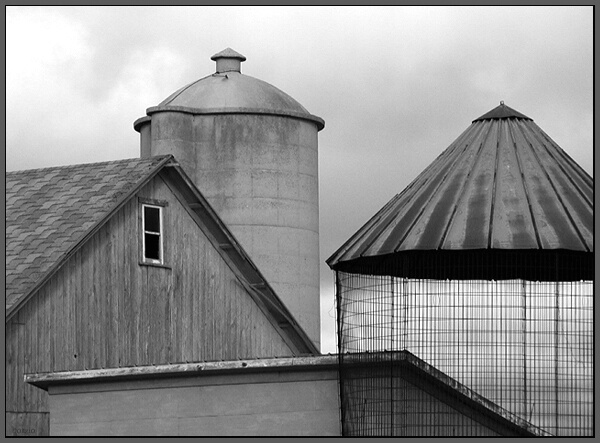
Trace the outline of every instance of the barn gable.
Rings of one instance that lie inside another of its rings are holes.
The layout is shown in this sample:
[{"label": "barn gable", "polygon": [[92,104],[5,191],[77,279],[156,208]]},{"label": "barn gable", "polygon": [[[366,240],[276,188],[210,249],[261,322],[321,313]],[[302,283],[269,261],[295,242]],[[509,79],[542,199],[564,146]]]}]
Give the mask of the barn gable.
[{"label": "barn gable", "polygon": [[7,322],[32,294],[36,291],[62,266],[71,255],[87,241],[122,207],[136,195],[144,195],[142,188],[157,176],[161,176],[163,181],[233,270],[257,303],[268,313],[273,323],[286,330],[286,340],[291,340],[299,353],[312,353],[317,351],[257,268],[207,202],[171,156],[158,156],[147,159],[136,159],[7,173],[6,294],[6,316]]},{"label": "barn gable", "polygon": [[[143,160],[139,159],[75,167],[45,169],[51,179],[45,179],[44,170],[24,171],[29,180],[21,179],[13,172],[7,181],[7,225],[7,274],[11,277],[7,285],[6,323],[7,413],[15,411],[8,421],[34,427],[42,420],[30,417],[48,412],[47,394],[23,383],[23,373],[162,364],[213,360],[297,355],[316,353],[316,349],[227,229],[171,156]],[[141,209],[147,204],[162,208],[163,263],[143,263]],[[30,215],[30,223],[10,223],[28,213],[24,207],[39,214]]]},{"label": "barn gable", "polygon": [[9,319],[22,302],[35,291],[77,245],[116,207],[168,160],[167,155],[141,161],[137,159],[11,172],[6,173],[6,315]]}]

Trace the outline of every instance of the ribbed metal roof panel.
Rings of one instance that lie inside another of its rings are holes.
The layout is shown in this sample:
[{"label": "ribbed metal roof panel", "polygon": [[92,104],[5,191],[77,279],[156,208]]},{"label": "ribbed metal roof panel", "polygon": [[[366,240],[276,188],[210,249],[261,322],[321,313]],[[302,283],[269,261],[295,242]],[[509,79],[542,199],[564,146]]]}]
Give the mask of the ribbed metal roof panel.
[{"label": "ribbed metal roof panel", "polygon": [[327,261],[330,266],[362,257],[372,257],[405,251],[424,250],[457,250],[492,249],[504,250],[559,249],[578,251],[593,251],[593,179],[528,117],[502,104],[477,119],[405,189],[391,200]]}]

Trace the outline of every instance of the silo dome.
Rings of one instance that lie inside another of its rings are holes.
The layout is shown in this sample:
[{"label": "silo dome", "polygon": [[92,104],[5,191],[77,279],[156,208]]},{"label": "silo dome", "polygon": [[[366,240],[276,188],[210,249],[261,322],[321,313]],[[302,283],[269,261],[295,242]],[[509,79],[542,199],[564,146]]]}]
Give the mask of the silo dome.
[{"label": "silo dome", "polygon": [[228,227],[316,346],[320,343],[319,274],[318,147],[317,133],[324,127],[324,120],[311,114],[292,97],[266,82],[241,73],[241,64],[247,58],[228,47],[210,58],[216,62],[215,72],[179,89],[157,105],[147,109],[145,117],[136,120],[134,127],[141,135],[141,157],[172,154]]},{"label": "silo dome", "polygon": [[[247,60],[244,56],[228,48],[210,57],[217,63],[216,72],[193,82],[179,89],[156,106],[147,109],[147,115],[167,110],[174,110],[194,114],[235,113],[269,114],[293,117],[307,120],[315,123],[319,132],[324,126],[324,121],[319,117],[312,115],[296,100],[271,84],[251,76],[241,74],[241,62]],[[134,124],[135,129],[139,131],[148,118],[145,117],[137,120]]]}]

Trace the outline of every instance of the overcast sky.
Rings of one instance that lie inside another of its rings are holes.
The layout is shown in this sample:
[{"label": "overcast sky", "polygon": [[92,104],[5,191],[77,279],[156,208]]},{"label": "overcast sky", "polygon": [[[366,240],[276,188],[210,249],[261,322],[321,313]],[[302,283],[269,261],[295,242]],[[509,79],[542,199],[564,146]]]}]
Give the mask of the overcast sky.
[{"label": "overcast sky", "polygon": [[593,173],[593,8],[585,7],[6,7],[6,170],[15,170],[139,157],[139,134],[133,130],[133,122],[180,87],[214,72],[211,56],[229,46],[247,57],[241,72],[268,82],[294,97],[311,113],[325,119],[325,128],[319,134],[322,339],[322,352],[335,352],[333,274],[323,262],[395,194],[400,192],[471,124],[472,120],[497,106],[501,101],[531,118],[592,176]]}]

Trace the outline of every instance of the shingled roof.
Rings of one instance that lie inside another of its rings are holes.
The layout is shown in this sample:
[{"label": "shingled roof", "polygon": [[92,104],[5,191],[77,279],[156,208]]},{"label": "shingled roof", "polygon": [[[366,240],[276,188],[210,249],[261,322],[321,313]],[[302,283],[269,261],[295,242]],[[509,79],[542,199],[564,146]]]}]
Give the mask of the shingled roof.
[{"label": "shingled roof", "polygon": [[88,231],[105,217],[110,210],[127,194],[172,157],[163,156],[143,159],[134,159],[8,172],[6,176],[6,308],[7,314],[52,268],[69,251],[80,242]]}]

